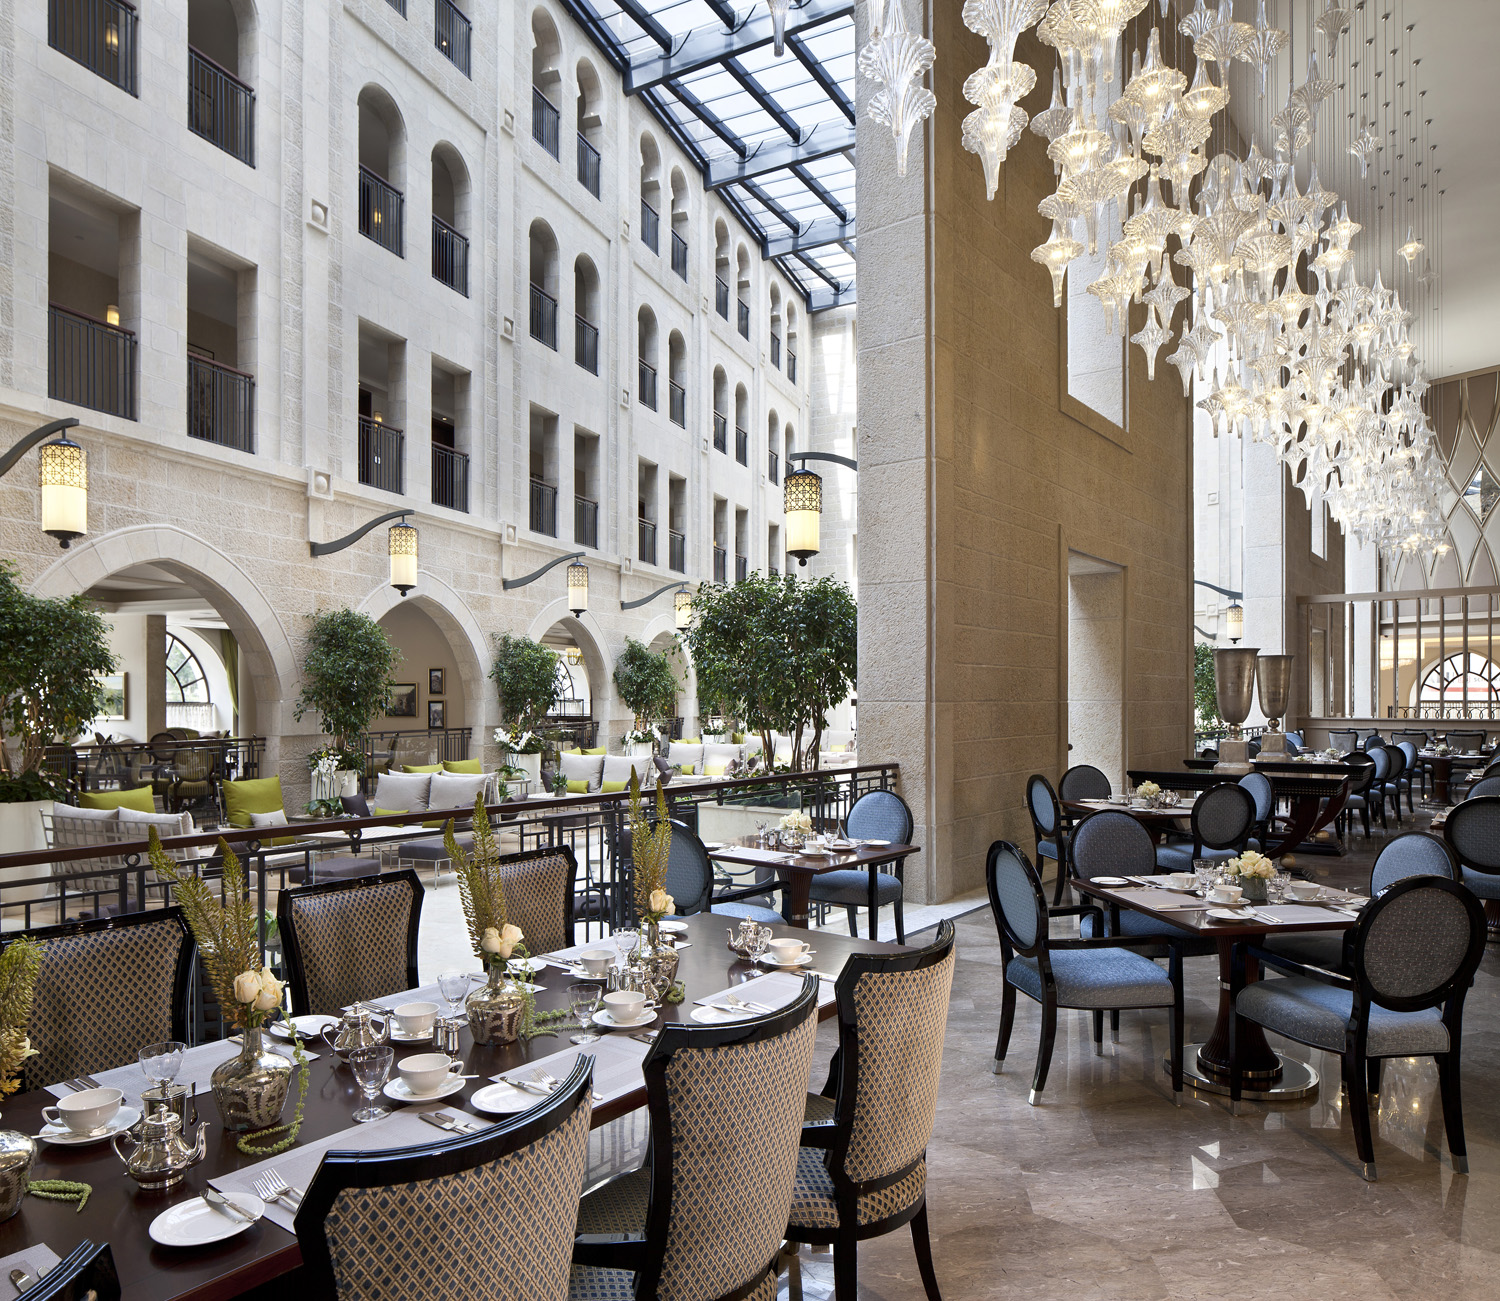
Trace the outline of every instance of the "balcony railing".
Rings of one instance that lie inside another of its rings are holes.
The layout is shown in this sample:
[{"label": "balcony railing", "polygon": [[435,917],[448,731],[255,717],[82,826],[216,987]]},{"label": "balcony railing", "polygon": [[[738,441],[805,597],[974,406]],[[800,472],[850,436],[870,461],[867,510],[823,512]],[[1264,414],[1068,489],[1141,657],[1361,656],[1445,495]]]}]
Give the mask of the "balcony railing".
[{"label": "balcony railing", "polygon": [[581,316],[575,316],[575,360],[577,364],[592,374],[598,375],[599,371],[598,345],[599,333],[597,327]]},{"label": "balcony railing", "polygon": [[778,453],[774,450],[770,450],[768,454],[768,473],[769,481],[773,484],[779,484],[779,458]]},{"label": "balcony railing", "polygon": [[401,15],[404,19],[407,17],[406,5],[406,0],[387,0],[388,5]]},{"label": "balcony railing", "polygon": [[748,557],[740,554],[736,554],[735,559],[735,582],[743,582],[748,576]]},{"label": "balcony railing", "polygon": [[600,154],[581,133],[577,137],[577,179],[595,198],[601,197],[601,182]]},{"label": "balcony railing", "polygon": [[735,437],[735,460],[742,465],[748,466],[749,444],[749,438],[748,431],[736,426]]},{"label": "balcony railing", "polygon": [[254,90],[211,59],[189,47],[189,84],[188,123],[191,130],[246,164],[255,167],[254,140]]},{"label": "balcony railing", "polygon": [[642,563],[656,564],[656,524],[650,520],[642,518],[638,520],[638,558]]},{"label": "balcony railing", "polygon": [[574,544],[593,548],[598,548],[598,501],[575,495]]},{"label": "balcony railing", "polygon": [[431,491],[433,504],[458,511],[469,512],[469,455],[435,442],[431,447]]},{"label": "balcony railing", "polygon": [[729,285],[721,278],[716,277],[715,294],[715,308],[718,314],[725,320],[729,320]]},{"label": "balcony railing", "polygon": [[669,568],[676,572],[685,572],[685,536],[682,532],[670,529],[668,534],[669,544]]},{"label": "balcony railing", "polygon": [[530,479],[529,522],[531,531],[553,537],[557,536],[557,489],[541,480]]},{"label": "balcony railing", "polygon": [[671,268],[681,278],[686,281],[688,277],[688,247],[684,238],[674,230],[671,235]]},{"label": "balcony railing", "polygon": [[749,305],[743,300],[737,300],[738,331],[743,338],[750,339],[750,312]]},{"label": "balcony railing", "polygon": [[432,275],[442,283],[468,297],[468,260],[469,244],[467,238],[434,214],[432,221]]},{"label": "balcony railing", "polygon": [[713,581],[722,584],[726,582],[727,554],[725,548],[715,544],[713,548]]},{"label": "balcony railing", "polygon": [[773,332],[770,336],[770,356],[771,364],[775,367],[780,368],[781,364],[781,337],[777,334]]},{"label": "balcony railing", "polygon": [[794,383],[796,382],[796,366],[797,358],[795,352],[788,348],[787,353],[787,361],[786,372],[788,380]]},{"label": "balcony railing", "polygon": [[359,232],[397,255],[404,257],[404,196],[376,173],[361,164],[359,175]]},{"label": "balcony railing", "polygon": [[49,396],[79,406],[136,420],[136,338],[134,333],[53,304],[49,308]]},{"label": "balcony railing", "polygon": [[132,95],[139,96],[138,74],[137,15],[133,6],[120,0],[49,0],[48,41],[52,47]]},{"label": "balcony railing", "polygon": [[190,437],[250,453],[255,452],[254,415],[255,380],[251,375],[190,353],[187,358],[187,431]]},{"label": "balcony railing", "polygon": [[655,411],[658,405],[657,394],[657,373],[654,367],[643,361],[638,361],[638,395],[640,403]]},{"label": "balcony railing", "polygon": [[728,446],[727,417],[716,411],[713,415],[713,441],[715,450],[727,453]]},{"label": "balcony railing", "polygon": [[669,381],[669,417],[671,421],[681,427],[685,427],[685,388],[675,381]]},{"label": "balcony railing", "polygon": [[659,254],[659,216],[657,210],[643,198],[641,202],[641,228],[642,240],[654,254]]},{"label": "balcony railing", "polygon": [[404,494],[404,432],[361,415],[359,422],[359,481],[364,484],[397,494]]},{"label": "balcony railing", "polygon": [[530,287],[530,333],[532,337],[542,342],[552,349],[557,350],[557,304],[555,298],[533,283]]},{"label": "balcony railing", "polygon": [[471,76],[471,52],[472,30],[470,20],[449,0],[436,0],[435,27],[435,46],[467,77]]},{"label": "balcony railing", "polygon": [[534,140],[556,159],[560,156],[559,122],[560,118],[559,111],[547,98],[539,88],[533,87],[532,112],[532,134]]}]

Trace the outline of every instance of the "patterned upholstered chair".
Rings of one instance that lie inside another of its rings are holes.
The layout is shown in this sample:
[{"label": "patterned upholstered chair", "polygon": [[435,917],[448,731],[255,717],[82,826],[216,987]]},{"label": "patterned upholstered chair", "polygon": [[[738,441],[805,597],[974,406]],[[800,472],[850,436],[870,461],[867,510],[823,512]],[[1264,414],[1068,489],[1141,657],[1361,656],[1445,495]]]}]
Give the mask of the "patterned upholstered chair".
[{"label": "patterned upholstered chair", "polygon": [[90,1074],[133,1063],[142,1044],[171,1039],[187,1041],[189,980],[194,948],[182,911],[174,907],[36,929],[25,934],[46,943],[32,1007],[31,1036],[38,1053],[23,1064],[23,1085],[27,1090],[86,1073]]},{"label": "patterned upholstered chair", "polygon": [[766,925],[784,925],[784,916],[772,909],[747,900],[764,895],[769,887],[748,886],[741,889],[731,889],[716,897],[713,865],[701,840],[687,825],[674,819],[666,878],[666,890],[673,897],[677,916],[685,916],[706,912],[751,919]]},{"label": "patterned upholstered chair", "polygon": [[1465,798],[1471,798],[1500,795],[1500,772],[1495,775],[1486,776],[1475,782],[1470,788]]},{"label": "patterned upholstered chair", "polygon": [[283,941],[293,1012],[334,1014],[349,1004],[410,989],[417,985],[417,936],[424,891],[415,872],[407,869],[348,881],[296,887],[282,892],[278,903],[279,933]]},{"label": "patterned upholstered chair", "polygon": [[22,1294],[26,1301],[119,1301],[121,1289],[110,1245],[85,1240]]},{"label": "patterned upholstered chair", "polygon": [[499,862],[509,920],[521,928],[530,952],[541,954],[574,945],[573,886],[578,869],[572,850],[566,846],[553,846],[502,856]]},{"label": "patterned upholstered chair", "polygon": [[[1239,1021],[1248,1020],[1285,1037],[1341,1056],[1343,1080],[1363,1178],[1372,1182],[1376,1175],[1367,1091],[1378,1091],[1378,1065],[1386,1057],[1432,1056],[1437,1064],[1447,1138],[1454,1172],[1468,1171],[1459,1092],[1463,1000],[1484,952],[1486,928],[1481,902],[1460,883],[1426,875],[1400,880],[1364,908],[1346,943],[1351,973],[1345,976],[1295,963],[1260,948],[1236,944],[1231,969],[1231,1103],[1237,1110],[1244,1080],[1234,1056]],[[1245,983],[1247,954],[1288,973],[1288,977]]]},{"label": "patterned upholstered chair", "polygon": [[480,1296],[530,1301],[563,1301],[567,1297],[571,1250],[587,1158],[592,1060],[582,1056],[559,1088],[535,1108],[505,1118],[481,1131],[423,1147],[374,1152],[327,1152],[295,1216],[295,1227],[308,1280],[303,1295],[354,1301],[464,1301]]},{"label": "patterned upholstered chair", "polygon": [[1329,731],[1329,746],[1347,752],[1358,750],[1358,733],[1354,730]]},{"label": "patterned upholstered chair", "polygon": [[1064,772],[1059,782],[1058,791],[1060,800],[1107,799],[1113,794],[1112,786],[1106,774],[1097,767],[1090,765],[1075,765]]},{"label": "patterned upholstered chair", "polygon": [[1481,899],[1500,899],[1500,796],[1479,796],[1461,802],[1450,810],[1443,827],[1443,837],[1460,864],[1462,882]]},{"label": "patterned upholstered chair", "polygon": [[1445,737],[1445,743],[1455,750],[1461,753],[1477,753],[1483,745],[1486,735],[1484,731],[1475,730],[1471,731],[1449,731]]},{"label": "patterned upholstered chair", "polygon": [[816,1034],[817,979],[806,975],[801,992],[787,1008],[750,1020],[708,1027],[668,1022],[643,1062],[650,1120],[650,1147],[646,1167],[614,1179],[581,1200],[570,1297],[577,1301],[630,1301],[665,1298],[701,1301],[775,1301],[775,1265],[793,1202],[806,1088]]},{"label": "patterned upholstered chair", "polygon": [[1254,806],[1254,824],[1252,833],[1256,843],[1255,848],[1263,849],[1267,846],[1275,813],[1275,801],[1274,792],[1270,779],[1262,772],[1251,772],[1241,778],[1237,784],[1251,795]]},{"label": "patterned upholstered chair", "polygon": [[1097,905],[1088,904],[1051,910],[1050,916],[1075,915],[1094,919],[1096,933],[1090,938],[1052,940],[1048,933],[1049,912],[1039,878],[1022,851],[1009,842],[997,841],[990,848],[987,861],[987,887],[1001,945],[1003,974],[1001,1021],[992,1070],[1000,1074],[1012,1031],[1018,990],[1042,1005],[1041,1039],[1029,1103],[1036,1105],[1044,1088],[1056,1035],[1057,1012],[1060,1008],[1087,1010],[1092,1014],[1095,1054],[1102,1053],[1103,1011],[1160,1007],[1170,1009],[1173,1101],[1180,1104],[1182,1086],[1183,998],[1181,944],[1171,944],[1168,972],[1132,948],[1141,942],[1126,936],[1098,936],[1104,917]]},{"label": "patterned upholstered chair", "polygon": [[1201,794],[1193,804],[1191,814],[1192,844],[1169,845],[1158,848],[1155,857],[1159,869],[1164,872],[1192,872],[1194,859],[1227,860],[1243,850],[1255,823],[1255,802],[1249,791],[1236,784],[1214,786]]},{"label": "patterned upholstered chair", "polygon": [[839,1047],[821,1095],[809,1096],[787,1240],[796,1243],[833,1245],[836,1301],[856,1301],[858,1242],[910,1225],[917,1263],[928,1301],[941,1301],[931,1254],[926,1208],[926,1151],[933,1129],[943,1045],[956,958],[953,924],[944,920],[931,946],[895,955],[856,954],[848,958],[837,982]]},{"label": "patterned upholstered chair", "polygon": [[[904,887],[902,877],[904,860],[897,860],[888,871],[870,868],[833,871],[815,876],[810,884],[810,899],[818,903],[845,906],[850,936],[857,936],[857,908],[863,905],[869,909],[869,938],[878,939],[878,909],[892,904],[897,943],[905,943],[903,907]],[[868,791],[855,801],[845,819],[845,834],[854,839],[883,839],[895,844],[910,844],[914,831],[914,819],[907,805],[895,792],[884,790]]]},{"label": "patterned upholstered chair", "polygon": [[1395,814],[1397,825],[1402,824],[1401,803],[1403,793],[1409,795],[1410,783],[1406,776],[1407,760],[1405,752],[1393,744],[1379,747],[1387,762],[1387,769],[1383,777],[1377,779],[1376,788],[1390,804]]},{"label": "patterned upholstered chair", "polygon": [[1035,842],[1035,861],[1041,869],[1044,859],[1051,859],[1056,869],[1053,903],[1060,904],[1069,873],[1067,853],[1068,849],[1067,829],[1063,812],[1056,792],[1046,777],[1041,774],[1033,774],[1027,779],[1026,796]]}]

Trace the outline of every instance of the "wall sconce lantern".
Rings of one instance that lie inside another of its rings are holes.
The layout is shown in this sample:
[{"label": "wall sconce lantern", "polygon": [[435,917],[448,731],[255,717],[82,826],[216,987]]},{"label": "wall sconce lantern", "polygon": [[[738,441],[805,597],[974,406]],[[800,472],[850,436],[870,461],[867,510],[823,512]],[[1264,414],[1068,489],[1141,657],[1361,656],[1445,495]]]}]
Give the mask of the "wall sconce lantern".
[{"label": "wall sconce lantern", "polygon": [[[87,459],[85,449],[67,438],[64,431],[78,425],[77,418],[66,418],[46,425],[23,437],[0,458],[0,477],[8,472],[32,446],[43,443],[40,452],[40,486],[42,529],[65,549],[76,539],[85,536],[87,529]],[[59,435],[53,441],[42,443],[52,434]]]},{"label": "wall sconce lantern", "polygon": [[1227,635],[1232,643],[1238,643],[1244,635],[1244,614],[1243,607],[1233,598],[1226,611],[1226,623]]},{"label": "wall sconce lantern", "polygon": [[822,478],[815,472],[800,468],[786,474],[784,480],[784,506],[787,528],[787,552],[798,559],[799,565],[805,567],[808,559],[818,554],[820,543],[820,519],[822,507]]},{"label": "wall sconce lantern", "polygon": [[405,522],[404,516],[401,521],[392,525],[388,532],[389,549],[390,583],[403,597],[418,583],[418,530]]},{"label": "wall sconce lantern", "polygon": [[678,630],[685,630],[690,626],[692,615],[692,596],[687,590],[679,590],[674,597],[674,613],[675,625]]},{"label": "wall sconce lantern", "polygon": [[589,568],[579,560],[575,560],[567,567],[568,607],[575,617],[580,617],[588,608],[589,586]]}]

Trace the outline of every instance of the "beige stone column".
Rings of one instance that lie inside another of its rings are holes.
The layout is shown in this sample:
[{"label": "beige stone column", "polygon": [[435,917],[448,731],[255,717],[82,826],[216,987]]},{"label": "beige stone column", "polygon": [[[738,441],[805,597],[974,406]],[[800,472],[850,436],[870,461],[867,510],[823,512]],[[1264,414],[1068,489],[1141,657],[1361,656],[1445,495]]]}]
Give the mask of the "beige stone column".
[{"label": "beige stone column", "polygon": [[166,616],[152,614],[145,617],[145,675],[146,727],[144,740],[166,729],[165,690],[166,668],[165,656]]}]

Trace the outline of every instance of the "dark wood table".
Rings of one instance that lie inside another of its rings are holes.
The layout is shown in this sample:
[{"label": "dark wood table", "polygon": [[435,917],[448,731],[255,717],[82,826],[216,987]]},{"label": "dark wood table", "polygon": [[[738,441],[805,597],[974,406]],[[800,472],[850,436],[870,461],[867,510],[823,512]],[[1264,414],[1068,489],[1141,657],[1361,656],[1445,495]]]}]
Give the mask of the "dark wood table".
[{"label": "dark wood table", "polygon": [[[1072,882],[1075,889],[1113,908],[1131,908],[1163,924],[1163,929],[1174,928],[1197,938],[1215,941],[1220,969],[1220,994],[1216,1022],[1208,1039],[1197,1048],[1196,1056],[1185,1048],[1184,1073],[1191,1083],[1226,1094],[1230,1070],[1229,1023],[1231,1008],[1231,953],[1236,940],[1258,941],[1270,933],[1346,931],[1356,920],[1327,908],[1327,921],[1272,923],[1249,916],[1235,922],[1210,919],[1205,911],[1159,909],[1119,897],[1122,887],[1109,888],[1076,878]],[[1280,1057],[1270,1046],[1260,1026],[1244,1020],[1240,1026],[1239,1042],[1244,1063],[1247,1096],[1264,1096],[1283,1100],[1311,1094],[1318,1077],[1304,1064]],[[1246,966],[1246,980],[1259,979],[1258,963],[1251,957]],[[1163,902],[1184,897],[1178,892],[1160,891]],[[1298,1073],[1298,1080],[1284,1079],[1290,1068]],[[1311,1079],[1300,1078],[1304,1071]]]},{"label": "dark wood table", "polygon": [[[126,1301],[231,1297],[294,1270],[302,1259],[294,1236],[265,1219],[228,1241],[192,1250],[165,1249],[154,1244],[146,1233],[151,1220],[168,1206],[201,1195],[211,1178],[265,1159],[243,1155],[220,1125],[212,1097],[199,1097],[200,1117],[210,1122],[206,1159],[191,1169],[182,1183],[166,1192],[143,1192],[128,1176],[107,1142],[74,1149],[40,1143],[32,1177],[77,1180],[93,1185],[93,1193],[81,1214],[73,1204],[26,1197],[19,1212],[0,1226],[0,1256],[41,1241],[64,1257],[84,1238],[111,1244]],[[725,931],[732,918],[702,914],[687,919],[689,947],[681,952],[679,974],[688,991],[683,1004],[662,1008],[665,1021],[689,1021],[694,999],[731,985],[754,970],[727,949]],[[311,1066],[301,1139],[312,1140],[350,1128],[360,1095],[349,1068],[325,1047],[313,1045],[321,1055]],[[469,1097],[495,1074],[566,1049],[572,1029],[503,1047],[475,1047],[464,1029],[461,1050],[467,1073],[480,1076],[447,1102],[455,1108],[467,1107]],[[835,975],[852,952],[901,952],[902,946],[818,932],[814,970]],[[40,1089],[3,1100],[3,1126],[34,1134],[41,1128],[41,1108],[58,1100]],[[535,996],[539,1009],[565,1008],[572,975],[551,966],[534,979],[547,987]],[[645,1088],[595,1108],[591,1123],[597,1127],[646,1104]],[[419,1045],[394,1045],[399,1055],[430,1050]],[[832,1004],[818,1013],[823,1020],[836,1014]],[[295,1099],[295,1083],[285,1114],[289,1119]],[[236,1050],[225,1044],[226,1060]]]},{"label": "dark wood table", "polygon": [[[1308,838],[1332,823],[1342,809],[1349,793],[1350,777],[1342,771],[1343,765],[1310,764],[1288,760],[1256,762],[1250,770],[1264,773],[1271,780],[1274,798],[1289,800],[1291,814],[1287,829],[1278,842],[1263,851],[1273,860],[1299,847],[1341,853],[1341,848],[1305,845]],[[1128,777],[1136,786],[1149,779],[1164,789],[1205,791],[1219,784],[1238,781],[1245,774],[1185,769],[1181,771],[1129,770]]]},{"label": "dark wood table", "polygon": [[920,852],[919,847],[903,844],[877,846],[863,845],[857,849],[837,852],[831,856],[807,856],[788,851],[779,853],[758,849],[753,835],[734,842],[729,842],[708,851],[713,861],[776,871],[783,879],[784,898],[783,915],[790,926],[806,929],[809,920],[811,883],[814,877],[835,871],[877,869]]},{"label": "dark wood table", "polygon": [[1061,800],[1062,807],[1080,818],[1096,812],[1109,811],[1125,813],[1143,824],[1155,836],[1159,836],[1170,830],[1180,830],[1179,824],[1190,820],[1195,800],[1186,801],[1170,807],[1139,807],[1103,799]]},{"label": "dark wood table", "polygon": [[1418,758],[1429,767],[1433,782],[1433,802],[1441,806],[1452,804],[1450,785],[1455,768],[1470,769],[1489,764],[1491,756],[1480,754],[1453,754],[1441,755],[1431,751],[1418,751]]}]

